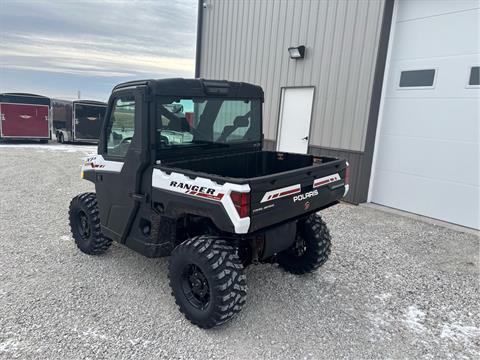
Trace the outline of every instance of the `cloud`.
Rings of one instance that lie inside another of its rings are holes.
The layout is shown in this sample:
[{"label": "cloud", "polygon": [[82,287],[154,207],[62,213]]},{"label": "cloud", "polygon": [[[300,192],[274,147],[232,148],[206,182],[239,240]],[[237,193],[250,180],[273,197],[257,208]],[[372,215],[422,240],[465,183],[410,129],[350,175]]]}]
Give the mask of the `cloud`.
[{"label": "cloud", "polygon": [[[0,91],[5,91],[17,85],[8,83],[14,73],[28,75],[42,73],[73,77],[72,81],[81,77],[98,80],[104,78],[113,84],[133,78],[176,76],[189,77],[193,76],[196,32],[196,0],[156,1],[35,1],[2,0],[0,4]],[[72,88],[79,88],[76,84],[72,82]]]},{"label": "cloud", "polygon": [[[49,36],[35,35],[27,36],[20,34],[7,35],[0,50],[0,66],[5,69],[19,69],[23,68],[32,70],[65,73],[90,76],[140,76],[144,74],[169,73],[173,76],[190,74],[194,66],[194,59],[180,56],[170,51],[146,46],[142,44],[134,44],[125,47],[123,43],[112,43],[110,38],[102,37],[95,37],[79,39],[65,36]],[[176,47],[175,51],[182,51]]]}]

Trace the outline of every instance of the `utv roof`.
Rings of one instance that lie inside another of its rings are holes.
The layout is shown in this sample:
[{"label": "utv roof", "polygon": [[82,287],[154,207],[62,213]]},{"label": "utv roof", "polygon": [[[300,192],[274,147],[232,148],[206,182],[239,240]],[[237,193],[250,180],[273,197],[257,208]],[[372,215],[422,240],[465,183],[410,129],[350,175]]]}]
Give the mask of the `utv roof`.
[{"label": "utv roof", "polygon": [[197,97],[210,96],[215,96],[239,98],[264,98],[262,87],[242,82],[234,82],[223,80],[189,79],[177,78],[167,78],[169,79],[147,80],[139,80],[122,83],[114,87],[113,92],[128,88],[140,86],[148,86],[154,95],[169,96]]},{"label": "utv roof", "polygon": [[93,100],[85,100],[79,99],[77,100],[73,100],[73,103],[76,104],[83,104],[94,105],[103,106],[107,106],[107,103],[99,101]]},{"label": "utv roof", "polygon": [[35,104],[44,105],[50,105],[50,98],[41,95],[28,93],[0,93],[0,102],[5,103]]}]

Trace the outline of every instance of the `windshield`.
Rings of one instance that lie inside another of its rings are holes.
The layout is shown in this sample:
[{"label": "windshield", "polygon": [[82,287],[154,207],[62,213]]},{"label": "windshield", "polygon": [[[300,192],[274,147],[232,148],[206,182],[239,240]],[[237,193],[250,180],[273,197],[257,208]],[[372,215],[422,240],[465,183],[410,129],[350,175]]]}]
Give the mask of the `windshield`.
[{"label": "windshield", "polygon": [[261,101],[257,99],[238,99],[208,98],[182,99],[160,98],[157,104],[156,133],[157,137],[157,149],[165,149],[176,147],[209,146],[223,144],[234,144],[261,141]]}]

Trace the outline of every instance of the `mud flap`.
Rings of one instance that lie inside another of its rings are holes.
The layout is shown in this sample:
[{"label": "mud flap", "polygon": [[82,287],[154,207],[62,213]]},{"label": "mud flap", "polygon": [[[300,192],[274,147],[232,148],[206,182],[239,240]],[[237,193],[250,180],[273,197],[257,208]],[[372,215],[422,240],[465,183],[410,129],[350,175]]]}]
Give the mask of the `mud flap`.
[{"label": "mud flap", "polygon": [[296,235],[297,221],[293,221],[273,228],[266,231],[265,234],[264,248],[262,253],[261,260],[264,260],[278,253],[287,249],[293,245],[296,239]]}]

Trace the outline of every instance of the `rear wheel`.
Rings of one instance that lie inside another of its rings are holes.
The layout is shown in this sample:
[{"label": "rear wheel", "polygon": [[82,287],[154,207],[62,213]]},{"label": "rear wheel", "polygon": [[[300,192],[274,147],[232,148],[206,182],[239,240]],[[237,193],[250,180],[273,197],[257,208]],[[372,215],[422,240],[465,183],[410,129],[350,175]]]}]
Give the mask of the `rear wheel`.
[{"label": "rear wheel", "polygon": [[297,227],[296,241],[293,246],[279,254],[277,260],[280,267],[289,272],[297,275],[308,273],[313,271],[325,263],[328,259],[330,253],[331,239],[329,231],[324,221],[317,214],[313,214],[298,222]]},{"label": "rear wheel", "polygon": [[77,247],[83,252],[90,255],[98,255],[103,253],[111,246],[111,240],[103,236],[100,229],[100,220],[98,212],[96,196],[95,193],[84,193],[73,198],[70,204],[69,215],[71,231]]},{"label": "rear wheel", "polygon": [[173,251],[170,259],[169,276],[172,293],[181,312],[194,324],[202,328],[210,328],[224,323],[241,310],[246,300],[246,278],[243,271],[243,266],[234,248],[225,241],[213,236],[199,236],[188,240],[177,246]]},{"label": "rear wheel", "polygon": [[64,143],[63,133],[62,135],[62,133],[58,133],[57,138],[59,143]]}]

